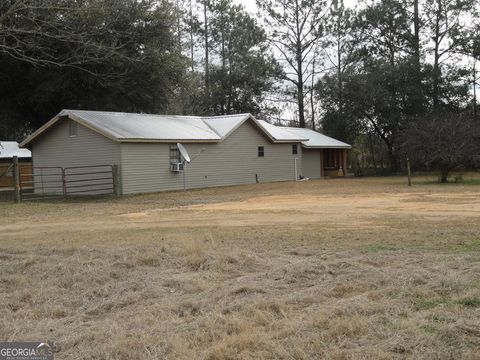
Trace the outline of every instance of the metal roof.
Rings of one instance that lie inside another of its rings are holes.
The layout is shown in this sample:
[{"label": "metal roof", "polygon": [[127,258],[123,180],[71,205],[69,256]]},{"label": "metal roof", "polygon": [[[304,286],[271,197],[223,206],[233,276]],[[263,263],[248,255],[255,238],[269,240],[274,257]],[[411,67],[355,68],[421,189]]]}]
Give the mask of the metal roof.
[{"label": "metal roof", "polygon": [[[64,117],[67,117],[115,141],[124,142],[174,142],[178,141],[193,142],[218,142],[222,141],[244,122],[250,119],[257,124],[256,119],[249,114],[228,115],[207,117],[193,116],[163,115],[142,114],[115,112],[87,111],[81,110],[63,110],[23,141],[20,146],[27,146],[37,138],[45,131]],[[266,136],[270,135],[265,131]]]},{"label": "metal roof", "polygon": [[287,129],[291,132],[295,133],[298,136],[306,137],[309,140],[305,141],[302,141],[302,146],[306,148],[334,148],[349,149],[353,146],[335,139],[310,129],[288,127]]},{"label": "metal roof", "polygon": [[[179,116],[140,114],[128,113],[70,110],[63,110],[58,116],[68,116],[102,131],[107,133],[116,140],[193,140],[216,141],[221,140],[221,136],[215,132],[213,128],[203,121],[201,117],[191,116]],[[240,115],[235,118],[245,119],[245,115]]]},{"label": "metal roof", "polygon": [[94,111],[76,110],[62,110],[60,113],[32,134],[19,145],[22,147],[27,146],[37,138],[45,131],[63,118],[67,117],[115,141],[124,142],[221,142],[247,120],[251,120],[263,134],[273,142],[301,142],[306,147],[328,147],[347,148],[351,146],[311,130],[277,126],[270,124],[265,121],[256,119],[250,114],[227,115],[206,117],[194,116],[160,115]]},{"label": "metal roof", "polygon": [[258,120],[262,127],[271,134],[272,137],[279,141],[294,141],[296,140],[302,142],[302,146],[306,148],[351,148],[351,145],[345,143],[310,129],[303,128],[289,127],[275,126],[263,120]]},{"label": "metal roof", "polygon": [[0,158],[13,158],[11,157],[16,156],[19,158],[31,158],[31,153],[28,149],[24,149],[20,148],[18,143],[13,141],[0,141]]},{"label": "metal roof", "polygon": [[224,138],[228,136],[231,132],[243,123],[246,119],[250,118],[251,114],[239,114],[241,115],[223,116],[204,117],[200,118],[217,133],[220,137]]},{"label": "metal roof", "polygon": [[300,142],[308,140],[309,138],[304,136],[304,134],[296,133],[288,130],[290,129],[286,127],[276,126],[267,122],[263,120],[258,120],[258,122],[262,128],[270,134],[272,138],[278,141],[289,142],[295,141]]}]

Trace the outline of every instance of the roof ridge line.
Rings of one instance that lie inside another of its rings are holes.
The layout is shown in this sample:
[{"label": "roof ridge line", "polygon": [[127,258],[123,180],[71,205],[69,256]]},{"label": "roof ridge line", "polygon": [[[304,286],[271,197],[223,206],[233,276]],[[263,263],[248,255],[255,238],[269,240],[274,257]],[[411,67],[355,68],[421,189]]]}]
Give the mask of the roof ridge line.
[{"label": "roof ridge line", "polygon": [[140,113],[121,112],[117,111],[105,111],[89,110],[67,109],[63,109],[62,112],[64,111],[79,112],[102,113],[113,115],[131,115],[146,116],[167,117],[189,118],[193,119],[197,119],[201,120],[202,118],[201,116],[195,115],[174,115],[162,114]]},{"label": "roof ridge line", "polygon": [[235,117],[244,116],[242,117],[248,116],[252,116],[251,113],[240,113],[238,114],[234,114],[218,115],[200,116],[199,116],[202,120],[205,119],[223,118],[228,117]]},{"label": "roof ridge line", "polygon": [[140,113],[117,111],[108,111],[92,110],[70,109],[62,109],[61,113],[62,111],[80,112],[103,113],[114,115],[131,115],[148,116],[169,117],[186,118],[203,120],[206,119],[210,119],[230,117],[243,116],[252,115],[249,113],[230,114],[224,115],[210,115],[206,116],[198,115],[189,115],[167,114]]},{"label": "roof ridge line", "polygon": [[206,122],[204,118],[201,118],[201,121],[210,129],[222,140],[225,138],[211,126]]},{"label": "roof ridge line", "polygon": [[[202,121],[218,135],[222,141],[226,139],[228,137],[235,131],[246,121],[251,118],[255,118],[249,113],[245,113],[243,114],[232,115],[228,115],[222,116],[224,117],[242,116],[243,119],[242,122],[235,127],[231,129],[223,136],[219,133],[213,128],[204,120],[208,119],[212,119],[216,117],[206,117],[202,118]],[[221,115],[217,117],[222,117]]]}]

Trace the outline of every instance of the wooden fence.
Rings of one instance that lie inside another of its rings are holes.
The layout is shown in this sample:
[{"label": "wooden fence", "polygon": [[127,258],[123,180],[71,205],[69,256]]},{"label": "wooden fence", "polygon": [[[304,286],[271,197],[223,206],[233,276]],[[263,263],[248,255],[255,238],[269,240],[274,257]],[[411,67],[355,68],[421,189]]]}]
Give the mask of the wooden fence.
[{"label": "wooden fence", "polygon": [[[13,162],[7,162],[5,163],[0,163],[0,190],[5,189],[14,189],[13,166]],[[32,162],[19,162],[19,168],[21,176],[21,182],[27,183],[32,181]]]}]

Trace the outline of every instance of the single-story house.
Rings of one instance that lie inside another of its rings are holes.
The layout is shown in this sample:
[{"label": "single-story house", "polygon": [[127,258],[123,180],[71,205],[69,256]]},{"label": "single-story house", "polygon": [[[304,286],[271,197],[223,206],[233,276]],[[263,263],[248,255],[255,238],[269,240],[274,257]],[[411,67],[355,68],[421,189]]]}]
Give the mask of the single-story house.
[{"label": "single-story house", "polygon": [[[106,165],[119,165],[121,193],[128,194],[182,189],[185,181],[186,188],[196,188],[278,181],[294,180],[302,177],[317,178],[324,176],[344,176],[347,168],[346,150],[352,146],[311,130],[271,125],[248,114],[244,114],[206,117],[158,115],[72,110],[64,110],[20,143],[22,147],[28,147],[32,149],[34,167],[56,166],[60,167]],[[181,142],[193,160],[185,166],[185,171],[181,171],[182,156],[176,144]]]},{"label": "single-story house", "polygon": [[20,148],[18,142],[12,141],[0,141],[0,188],[11,188],[13,185],[13,180],[11,168],[13,158],[15,155],[18,159],[21,173],[26,174],[22,179],[29,179],[32,171],[31,168],[31,153],[29,149]]}]

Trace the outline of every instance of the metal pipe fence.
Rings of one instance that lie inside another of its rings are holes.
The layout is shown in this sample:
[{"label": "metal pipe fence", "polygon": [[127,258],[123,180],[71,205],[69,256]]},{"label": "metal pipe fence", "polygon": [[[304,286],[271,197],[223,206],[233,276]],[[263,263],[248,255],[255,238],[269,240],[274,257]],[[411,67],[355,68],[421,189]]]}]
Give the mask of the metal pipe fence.
[{"label": "metal pipe fence", "polygon": [[93,196],[115,194],[115,169],[113,165],[96,165],[94,166],[58,167],[32,167],[31,174],[21,173],[20,179],[31,179],[29,180],[20,180],[21,201],[28,201],[59,198],[73,196]]}]

